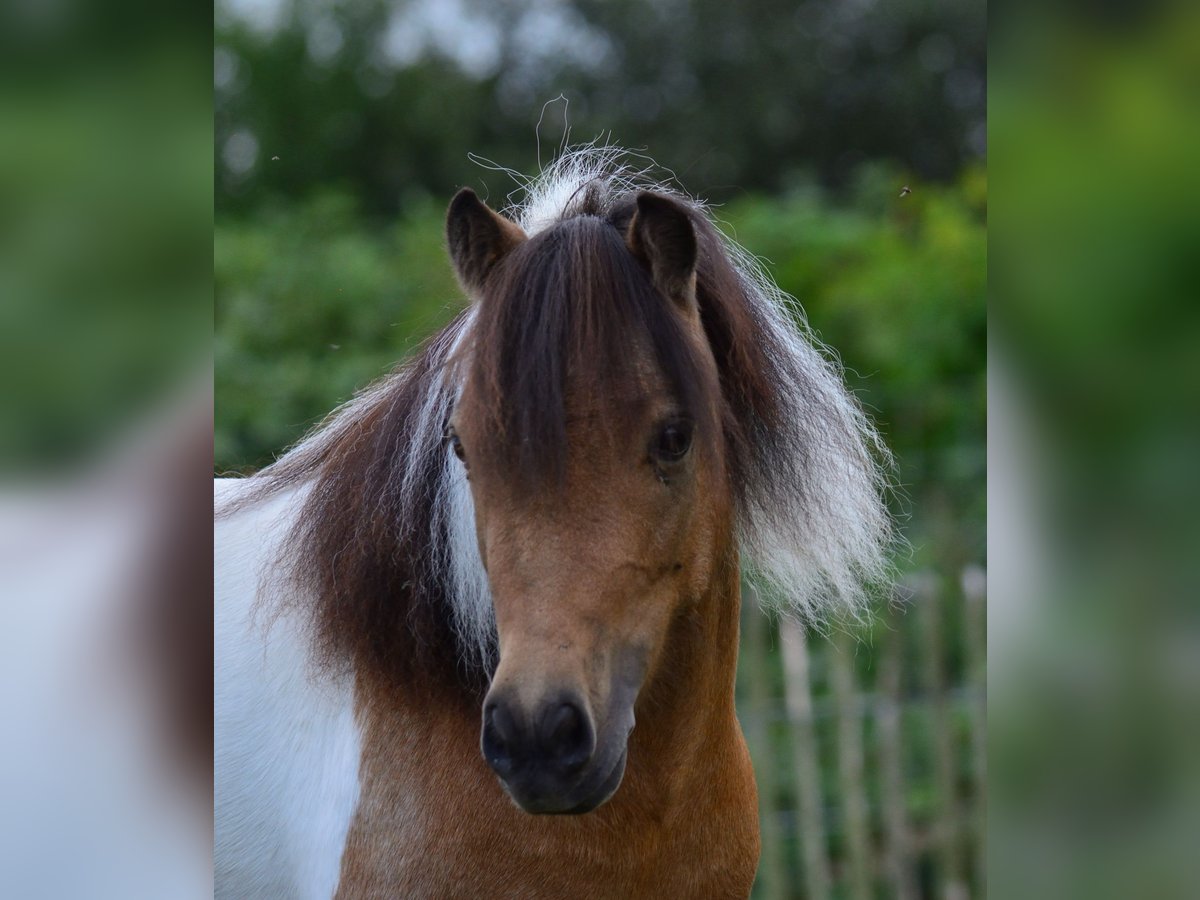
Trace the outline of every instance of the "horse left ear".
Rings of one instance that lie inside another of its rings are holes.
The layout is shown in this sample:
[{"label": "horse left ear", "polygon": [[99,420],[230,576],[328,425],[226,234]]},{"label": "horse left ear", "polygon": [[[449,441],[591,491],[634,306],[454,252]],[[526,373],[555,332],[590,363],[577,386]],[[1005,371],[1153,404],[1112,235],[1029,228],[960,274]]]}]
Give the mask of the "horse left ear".
[{"label": "horse left ear", "polygon": [[515,223],[491,210],[470,188],[463,188],[454,196],[447,213],[446,231],[449,254],[458,279],[466,291],[473,294],[480,289],[487,275],[499,260],[526,239],[525,232]]},{"label": "horse left ear", "polygon": [[637,208],[629,225],[626,240],[631,251],[648,265],[655,288],[689,312],[696,309],[695,284],[696,280],[697,242],[694,226],[686,209],[677,202],[663,195],[645,191],[637,196]]}]

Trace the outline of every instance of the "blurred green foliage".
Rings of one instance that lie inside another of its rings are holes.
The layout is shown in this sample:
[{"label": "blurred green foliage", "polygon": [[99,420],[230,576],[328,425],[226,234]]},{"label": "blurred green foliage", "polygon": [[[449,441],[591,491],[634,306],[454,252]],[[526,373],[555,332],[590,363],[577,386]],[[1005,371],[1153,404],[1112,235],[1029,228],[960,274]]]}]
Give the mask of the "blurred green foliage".
[{"label": "blurred green foliage", "polygon": [[[1004,195],[1002,214],[1022,223],[996,240],[997,330],[1013,360],[1039,388],[1029,394],[1038,414],[1071,437],[1070,463],[1055,473],[1057,483],[1068,488],[1080,519],[1092,525],[1120,491],[1120,501],[1135,511],[1155,553],[1171,545],[1190,555],[1195,543],[1196,486],[1183,491],[1177,472],[1191,470],[1198,438],[1194,418],[1173,415],[1177,405],[1193,406],[1200,395],[1200,356],[1195,351],[1200,312],[1195,296],[1200,272],[1200,102],[1200,15],[1194,10],[1161,25],[1134,31],[1091,28],[1071,33],[1049,16],[1039,39],[1006,30],[999,45],[1008,58],[1022,58],[1024,69],[999,81],[992,91],[994,114],[1004,127],[997,142],[1003,157],[1001,175],[1014,187]],[[1121,520],[1113,519],[1121,545],[1129,541]],[[1104,481],[1105,491],[1092,491],[1084,482]],[[1179,400],[1167,388],[1184,393]]]},{"label": "blurred green foliage", "polygon": [[1165,2],[1084,10],[1030,9],[1022,19],[998,22],[990,102],[1004,227],[996,238],[993,272],[993,434],[1000,445],[992,466],[995,609],[1008,611],[995,628],[989,723],[995,760],[989,866],[994,894],[1038,898],[1189,897],[1200,883],[1195,837],[1200,831],[1200,695],[1195,663],[1200,657],[1200,529],[1197,525],[1200,379],[1200,305],[1196,303],[1200,258],[1200,11],[1195,4]]},{"label": "blurred green foliage", "polygon": [[314,421],[400,360],[415,343],[447,322],[461,300],[442,247],[441,210],[421,205],[393,224],[377,227],[361,220],[352,200],[344,195],[325,193],[294,209],[272,208],[256,220],[221,223],[216,230],[214,248],[216,288],[216,406],[220,413],[214,441],[217,470],[260,466],[302,434]]},{"label": "blurred green foliage", "polygon": [[0,409],[0,468],[42,473],[86,459],[118,438],[146,410],[164,402],[182,380],[202,372],[211,332],[212,263],[207,249],[212,221],[212,149],[209,140],[206,79],[187,66],[195,52],[162,52],[159,48],[109,57],[106,65],[72,56],[72,66],[57,67],[51,62],[71,54],[57,42],[68,38],[53,32],[32,42],[47,55],[32,71],[0,83]]},{"label": "blurred green foliage", "polygon": [[[569,125],[576,142],[610,134],[622,146],[642,148],[674,169],[689,189],[715,200],[727,201],[747,189],[776,192],[812,172],[826,185],[849,186],[864,163],[882,160],[929,180],[950,181],[984,154],[986,23],[984,0],[891,0],[887,3],[847,3],[840,0],[766,0],[744,5],[720,0],[580,0],[558,3],[517,0],[364,0],[334,4],[309,0],[224,0],[217,4],[215,74],[218,208],[248,214],[269,197],[300,198],[335,186],[355,195],[367,212],[393,214],[420,192],[441,198],[473,174],[462,165],[469,150],[528,173],[539,162],[534,126],[541,121],[541,160],[545,161]],[[570,105],[542,106],[561,94]]]}]

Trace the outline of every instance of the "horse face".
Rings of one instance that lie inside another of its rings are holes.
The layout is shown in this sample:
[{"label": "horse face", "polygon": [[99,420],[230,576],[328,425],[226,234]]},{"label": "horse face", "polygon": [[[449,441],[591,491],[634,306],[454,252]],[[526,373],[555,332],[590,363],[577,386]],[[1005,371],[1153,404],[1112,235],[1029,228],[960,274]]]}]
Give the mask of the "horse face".
[{"label": "horse face", "polygon": [[[538,488],[514,470],[511,437],[495,426],[488,378],[467,377],[450,425],[450,442],[469,472],[479,548],[491,586],[499,638],[500,662],[483,706],[482,753],[520,808],[532,813],[586,813],[606,802],[622,783],[639,694],[660,674],[668,678],[669,637],[711,585],[729,519],[717,416],[689,414],[671,389],[646,341],[632,341],[621,382],[599,385],[568,373],[561,401],[565,449],[561,477]],[[716,386],[716,367],[701,326],[694,293],[695,234],[685,212],[663,198],[643,194],[617,249],[644,266],[672,330],[699,361],[697,376]],[[470,194],[451,205],[448,235],[460,281],[486,305],[488,271],[524,239]]]},{"label": "horse face", "polygon": [[572,403],[567,470],[562,489],[544,494],[515,489],[509,474],[488,451],[486,437],[472,426],[472,397],[466,393],[451,424],[471,479],[479,546],[491,584],[500,642],[500,662],[483,709],[482,750],[518,805],[530,812],[588,812],[607,800],[620,785],[639,692],[662,661],[672,624],[703,596],[717,561],[719,492],[712,449],[664,393],[608,400],[598,406]]}]

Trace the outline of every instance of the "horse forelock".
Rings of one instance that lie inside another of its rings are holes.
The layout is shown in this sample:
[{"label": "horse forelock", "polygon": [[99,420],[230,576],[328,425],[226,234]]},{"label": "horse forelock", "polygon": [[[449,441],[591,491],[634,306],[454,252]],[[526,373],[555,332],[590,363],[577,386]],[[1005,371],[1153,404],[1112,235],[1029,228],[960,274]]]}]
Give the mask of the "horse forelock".
[{"label": "horse forelock", "polygon": [[[587,147],[566,153],[524,187],[525,197],[507,212],[532,238],[503,269],[486,299],[501,299],[491,309],[469,308],[408,362],[335,412],[306,439],[257,476],[240,504],[302,482],[313,485],[288,541],[286,565],[315,608],[315,633],[321,658],[332,665],[356,661],[403,676],[415,669],[447,671],[478,690],[496,665],[496,631],[488,585],[475,538],[473,504],[464,473],[445,442],[445,424],[468,372],[481,372],[491,387],[502,425],[560,450],[565,366],[583,366],[599,379],[621,379],[631,339],[656,361],[682,403],[699,416],[715,405],[722,430],[744,567],[770,606],[815,622],[827,614],[857,614],[873,585],[884,579],[892,526],[885,505],[888,452],[854,396],[846,389],[839,365],[809,331],[797,304],[777,288],[755,259],[722,234],[701,204],[621,163],[621,153],[610,147]],[[698,238],[697,292],[702,324],[717,365],[720,384],[705,386],[688,343],[621,241],[639,191],[666,193],[688,208]]]}]

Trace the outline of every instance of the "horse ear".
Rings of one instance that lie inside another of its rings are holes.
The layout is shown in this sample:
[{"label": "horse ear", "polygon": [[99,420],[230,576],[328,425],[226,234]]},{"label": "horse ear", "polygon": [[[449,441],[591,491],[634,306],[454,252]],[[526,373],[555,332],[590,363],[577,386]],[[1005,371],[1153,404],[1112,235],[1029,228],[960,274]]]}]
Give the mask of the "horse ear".
[{"label": "horse ear", "polygon": [[513,249],[526,240],[525,232],[510,220],[494,212],[469,188],[463,188],[453,198],[447,212],[446,232],[449,253],[457,278],[468,293],[477,292],[494,265]]},{"label": "horse ear", "polygon": [[695,269],[697,257],[697,240],[693,224],[687,210],[677,202],[660,194],[642,191],[637,198],[637,207],[627,231],[626,240],[631,251],[649,266],[653,282],[660,292],[689,311],[696,309],[695,284]]}]

